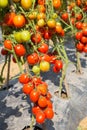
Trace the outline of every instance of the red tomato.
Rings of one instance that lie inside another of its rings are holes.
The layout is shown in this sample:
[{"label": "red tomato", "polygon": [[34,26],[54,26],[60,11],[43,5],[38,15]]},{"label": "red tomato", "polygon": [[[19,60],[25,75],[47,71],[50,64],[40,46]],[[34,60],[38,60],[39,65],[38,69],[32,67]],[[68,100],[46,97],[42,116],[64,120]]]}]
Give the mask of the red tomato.
[{"label": "red tomato", "polygon": [[47,106],[47,100],[45,96],[41,96],[40,98],[39,96],[38,103],[39,107],[44,108]]},{"label": "red tomato", "polygon": [[56,29],[56,33],[61,33],[62,31],[62,26],[57,24],[55,28]]},{"label": "red tomato", "polygon": [[56,68],[55,64],[53,67],[53,71],[54,73],[58,73],[60,71],[58,70],[60,69]]},{"label": "red tomato", "polygon": [[65,21],[69,20],[68,19],[68,13],[66,12],[62,14],[61,18]]},{"label": "red tomato", "polygon": [[8,53],[8,51],[3,48],[1,50],[1,54],[3,55],[7,55]]},{"label": "red tomato", "polygon": [[7,24],[9,26],[13,26],[13,18],[15,17],[15,13],[13,12],[8,12],[10,13],[6,13],[4,17],[4,21],[6,25]]},{"label": "red tomato", "polygon": [[56,69],[61,70],[63,68],[63,64],[61,60],[57,60],[56,59],[55,64]]},{"label": "red tomato", "polygon": [[83,49],[83,52],[87,53],[87,44],[86,44]]},{"label": "red tomato", "polygon": [[57,57],[55,55],[51,55],[53,56],[50,56],[50,63],[54,64],[56,60]]},{"label": "red tomato", "polygon": [[32,34],[31,37],[31,39],[33,43],[37,44],[41,42],[42,37],[40,33],[35,33],[37,34]]},{"label": "red tomato", "polygon": [[40,61],[45,61],[50,62],[50,56],[46,54],[42,55],[44,56],[40,56]]},{"label": "red tomato", "polygon": [[40,82],[42,82],[40,77],[38,77],[34,76],[32,79],[32,83],[36,86],[40,84],[42,83]]},{"label": "red tomato", "polygon": [[36,105],[32,107],[32,112],[35,116],[40,110],[41,112],[41,110],[39,106]]},{"label": "red tomato", "polygon": [[37,92],[38,90],[40,94],[45,96],[47,93],[47,85],[43,84],[38,84],[40,85],[36,86]]},{"label": "red tomato", "polygon": [[83,35],[86,36],[87,36],[87,27],[84,27],[82,31]]},{"label": "red tomato", "polygon": [[14,49],[17,56],[24,56],[26,52],[26,51],[25,47],[21,44],[16,44],[18,45],[15,45]]},{"label": "red tomato", "polygon": [[24,26],[26,21],[24,16],[20,14],[19,14],[15,15],[15,17],[13,19],[13,23],[15,27],[20,28]]},{"label": "red tomato", "polygon": [[76,47],[78,51],[82,52],[84,47],[84,44],[80,42],[76,44]]},{"label": "red tomato", "polygon": [[45,119],[45,115],[43,111],[39,111],[36,115],[36,122],[41,124],[44,123]]},{"label": "red tomato", "polygon": [[47,53],[49,48],[49,47],[46,43],[42,43],[40,47],[38,49],[39,52],[43,53]]},{"label": "red tomato", "polygon": [[53,109],[51,108],[46,108],[44,113],[45,113],[46,118],[48,119],[52,119],[54,115]]},{"label": "red tomato", "polygon": [[76,13],[76,20],[78,20],[78,21],[82,19],[82,17],[83,17],[81,13]]},{"label": "red tomato", "polygon": [[21,74],[19,78],[19,82],[23,84],[27,84],[30,80],[30,79],[28,75],[24,73],[25,74]]},{"label": "red tomato", "polygon": [[44,30],[44,36],[43,34],[44,39],[50,40],[48,39],[50,39],[52,34],[51,34],[49,30]]},{"label": "red tomato", "polygon": [[52,98],[52,96],[50,92],[48,90],[46,97],[48,100]]},{"label": "red tomato", "polygon": [[34,65],[35,64],[39,61],[39,57],[37,53],[33,53],[27,56],[27,60],[30,65]]},{"label": "red tomato", "polygon": [[38,0],[38,4],[40,5],[44,5],[45,4],[45,0]]},{"label": "red tomato", "polygon": [[53,108],[52,102],[49,100],[47,100],[47,107],[49,108]]},{"label": "red tomato", "polygon": [[39,92],[34,89],[34,91],[33,89],[30,93],[30,100],[35,103],[36,102],[38,101],[40,94],[39,96]]},{"label": "red tomato", "polygon": [[30,93],[34,88],[35,87],[31,84],[24,84],[24,85],[22,89],[23,93],[27,94],[31,94]]},{"label": "red tomato", "polygon": [[75,25],[77,29],[82,29],[82,22],[78,21],[78,23],[77,21]]},{"label": "red tomato", "polygon": [[10,40],[5,40],[4,43],[4,47],[9,50],[12,50],[12,41]]},{"label": "red tomato", "polygon": [[53,0],[53,4],[54,8],[58,9],[61,5],[61,1],[59,0]]},{"label": "red tomato", "polygon": [[75,36],[76,39],[79,40],[82,38],[82,32],[77,32]]},{"label": "red tomato", "polygon": [[87,37],[83,36],[82,36],[81,41],[84,45],[85,44],[87,43]]},{"label": "red tomato", "polygon": [[70,20],[73,25],[75,24],[76,19],[73,17],[71,17]]}]

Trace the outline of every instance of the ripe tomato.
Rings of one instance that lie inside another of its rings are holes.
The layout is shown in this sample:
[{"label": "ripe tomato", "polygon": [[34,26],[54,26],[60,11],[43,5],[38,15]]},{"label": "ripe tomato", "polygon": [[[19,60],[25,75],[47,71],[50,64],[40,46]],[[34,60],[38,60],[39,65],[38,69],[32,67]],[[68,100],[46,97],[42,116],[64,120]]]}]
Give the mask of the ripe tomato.
[{"label": "ripe tomato", "polygon": [[40,96],[38,100],[38,103],[39,107],[44,108],[47,106],[47,100],[45,96]]},{"label": "ripe tomato", "polygon": [[81,41],[84,45],[85,44],[87,43],[87,37],[83,36],[82,36]]},{"label": "ripe tomato", "polygon": [[45,119],[45,115],[43,111],[38,111],[38,113],[36,115],[36,122],[41,124],[44,123]]},{"label": "ripe tomato", "polygon": [[53,71],[54,73],[58,73],[60,71],[58,70],[60,69],[56,68],[55,64],[53,67]]},{"label": "ripe tomato", "polygon": [[52,119],[54,115],[53,109],[51,108],[46,108],[44,112],[47,119]]},{"label": "ripe tomato", "polygon": [[32,112],[35,116],[40,110],[41,112],[41,110],[39,106],[36,105],[32,107]]},{"label": "ripe tomato", "polygon": [[35,33],[37,34],[32,34],[31,37],[31,41],[36,44],[40,43],[40,42],[42,38],[41,34],[37,32]]},{"label": "ripe tomato", "polygon": [[84,44],[80,42],[76,44],[76,49],[81,52],[83,51],[84,45]]},{"label": "ripe tomato", "polygon": [[21,33],[21,38],[22,42],[26,42],[30,40],[30,32],[27,30],[23,30]]},{"label": "ripe tomato", "polygon": [[[51,101],[47,99],[47,107],[49,108],[53,108],[52,102]],[[47,97],[46,96],[46,98],[47,98]]]},{"label": "ripe tomato", "polygon": [[27,60],[30,65],[34,65],[35,64],[39,61],[39,57],[37,53],[33,53],[27,56]]},{"label": "ripe tomato", "polygon": [[48,90],[46,97],[48,100],[52,98],[52,96],[50,92]]},{"label": "ripe tomato", "polygon": [[30,7],[31,9],[32,4],[32,0],[21,0],[21,5],[23,9],[28,10]]},{"label": "ripe tomato", "polygon": [[51,28],[55,28],[56,26],[56,21],[53,19],[49,19],[47,22],[48,27]]},{"label": "ripe tomato", "polygon": [[82,29],[82,22],[78,21],[78,23],[77,21],[75,25],[77,29]]},{"label": "ripe tomato", "polygon": [[50,70],[50,63],[46,61],[41,61],[40,64],[40,69],[42,72],[46,72]]},{"label": "ripe tomato", "polygon": [[56,59],[55,64],[56,69],[61,70],[63,68],[63,64],[61,60],[57,60]]},{"label": "ripe tomato", "polygon": [[45,39],[49,40],[51,37],[51,32],[48,30],[44,30],[44,36],[43,34],[44,39]]},{"label": "ripe tomato", "polygon": [[47,54],[45,54],[39,57],[40,59],[40,61],[45,61],[50,62],[50,56]]},{"label": "ripe tomato", "polygon": [[87,53],[87,44],[86,44],[83,49],[83,52]]},{"label": "ripe tomato", "polygon": [[76,39],[79,40],[82,38],[83,33],[81,32],[77,32],[75,36]]},{"label": "ripe tomato", "polygon": [[55,28],[56,32],[57,33],[61,33],[62,31],[62,26],[58,24],[57,24]]},{"label": "ripe tomato", "polygon": [[9,50],[12,50],[12,41],[10,40],[5,40],[4,43],[4,47]]},{"label": "ripe tomato", "polygon": [[54,8],[58,9],[61,5],[61,1],[59,0],[53,0],[53,4]]},{"label": "ripe tomato", "polygon": [[42,43],[40,46],[39,48],[38,46],[38,51],[42,53],[47,53],[49,49],[49,47],[46,43]]},{"label": "ripe tomato", "polygon": [[82,24],[82,28],[83,30],[86,26],[87,28],[87,23],[85,22],[83,23]]},{"label": "ripe tomato", "polygon": [[23,93],[28,94],[26,95],[30,94],[30,93],[34,88],[35,87],[31,84],[24,84],[23,88],[22,89]]},{"label": "ripe tomato", "polygon": [[32,68],[33,73],[36,74],[40,74],[40,67],[38,65],[34,65]]},{"label": "ripe tomato", "polygon": [[15,13],[13,12],[8,12],[10,13],[6,13],[4,17],[4,23],[8,25],[9,26],[13,26],[13,18],[15,17]]},{"label": "ripe tomato", "polygon": [[38,0],[38,4],[40,5],[44,5],[45,4],[45,0]]},{"label": "ripe tomato", "polygon": [[71,17],[70,20],[73,25],[75,24],[76,19],[73,17]]},{"label": "ripe tomato", "polygon": [[45,13],[46,9],[44,5],[38,5],[38,12],[40,12]]},{"label": "ripe tomato", "polygon": [[32,79],[32,83],[36,86],[40,84],[42,83],[40,82],[42,82],[40,77],[38,77],[34,76]]},{"label": "ripe tomato", "polygon": [[76,20],[80,21],[82,18],[83,17],[81,13],[76,13]]},{"label": "ripe tomato", "polygon": [[82,31],[83,35],[86,36],[87,36],[87,27],[84,27]]},{"label": "ripe tomato", "polygon": [[56,60],[57,57],[55,55],[51,55],[50,58],[50,63],[54,64]]},{"label": "ripe tomato", "polygon": [[40,94],[39,96],[39,92],[34,89],[33,89],[30,94],[30,100],[35,103],[36,102],[38,101]]},{"label": "ripe tomato", "polygon": [[3,48],[1,50],[1,54],[3,55],[7,55],[8,53],[8,51]]},{"label": "ripe tomato", "polygon": [[15,32],[14,35],[15,40],[19,43],[22,43],[21,34],[21,32]]},{"label": "ripe tomato", "polygon": [[0,8],[4,8],[7,7],[8,3],[8,0],[0,0]]},{"label": "ripe tomato", "polygon": [[64,21],[67,21],[68,19],[68,13],[66,12],[62,14],[61,17]]},{"label": "ripe tomato", "polygon": [[13,23],[15,27],[20,28],[24,26],[26,21],[24,16],[21,14],[16,14],[14,18],[13,19]]},{"label": "ripe tomato", "polygon": [[25,74],[21,74],[19,78],[19,82],[23,84],[27,84],[30,80],[30,79],[28,75],[24,73]]},{"label": "ripe tomato", "polygon": [[40,94],[45,95],[47,94],[47,86],[44,84],[38,84],[40,85],[36,86],[37,92],[38,90]]},{"label": "ripe tomato", "polygon": [[17,56],[24,56],[26,54],[26,50],[24,46],[22,44],[18,44],[14,46],[14,49]]}]

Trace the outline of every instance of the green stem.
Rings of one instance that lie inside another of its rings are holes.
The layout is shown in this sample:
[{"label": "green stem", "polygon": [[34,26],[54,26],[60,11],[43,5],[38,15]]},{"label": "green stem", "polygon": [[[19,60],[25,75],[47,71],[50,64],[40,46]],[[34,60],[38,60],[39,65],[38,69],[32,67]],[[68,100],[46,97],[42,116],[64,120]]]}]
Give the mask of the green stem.
[{"label": "green stem", "polygon": [[3,72],[5,67],[7,63],[8,54],[7,56],[6,54],[5,61],[5,62],[2,68],[1,73],[2,78],[3,76]]},{"label": "green stem", "polygon": [[82,72],[81,67],[80,54],[77,50],[76,54],[77,60],[76,68],[77,74],[79,71],[80,75]]},{"label": "green stem", "polygon": [[34,119],[35,119],[33,115],[32,116],[30,127],[30,130],[33,130]]}]

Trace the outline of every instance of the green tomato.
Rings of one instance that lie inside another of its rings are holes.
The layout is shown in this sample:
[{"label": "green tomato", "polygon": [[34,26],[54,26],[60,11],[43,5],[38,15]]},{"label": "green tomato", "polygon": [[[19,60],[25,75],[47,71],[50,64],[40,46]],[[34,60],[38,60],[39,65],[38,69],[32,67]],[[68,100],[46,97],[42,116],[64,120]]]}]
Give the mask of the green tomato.
[{"label": "green tomato", "polygon": [[22,43],[21,34],[21,32],[16,32],[15,34],[14,32],[14,36],[15,40],[19,43]]},{"label": "green tomato", "polygon": [[8,4],[8,0],[0,0],[0,6],[1,8],[5,8]]},{"label": "green tomato", "polygon": [[46,61],[41,61],[40,64],[40,69],[42,72],[46,72],[50,70],[50,63]]},{"label": "green tomato", "polygon": [[30,40],[30,32],[26,30],[25,30],[21,32],[21,38],[23,42],[26,42]]},{"label": "green tomato", "polygon": [[38,65],[34,65],[32,68],[33,73],[38,74],[40,73],[40,67]]},{"label": "green tomato", "polygon": [[44,19],[40,19],[40,21],[39,19],[37,23],[39,27],[43,27],[45,24],[45,23]]}]

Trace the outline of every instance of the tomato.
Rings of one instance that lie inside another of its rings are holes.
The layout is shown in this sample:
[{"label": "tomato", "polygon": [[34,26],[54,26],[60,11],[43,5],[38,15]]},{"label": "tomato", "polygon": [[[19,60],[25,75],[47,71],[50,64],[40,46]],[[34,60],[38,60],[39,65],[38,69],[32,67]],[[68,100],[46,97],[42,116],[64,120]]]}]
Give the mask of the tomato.
[{"label": "tomato", "polygon": [[53,4],[54,8],[58,9],[61,5],[61,1],[59,0],[53,0]]},{"label": "tomato", "polygon": [[38,84],[40,85],[36,86],[37,92],[38,90],[40,94],[45,95],[47,94],[47,86],[44,84]]},{"label": "tomato", "polygon": [[54,74],[55,73],[58,73],[60,71],[54,64],[53,69]]},{"label": "tomato", "polygon": [[1,50],[1,54],[3,55],[7,55],[8,53],[8,51],[3,48]]},{"label": "tomato", "polygon": [[14,3],[19,2],[20,2],[20,0],[13,0],[13,2],[16,2]]},{"label": "tomato", "polygon": [[61,17],[64,21],[67,21],[68,19],[68,13],[66,12],[62,14]]},{"label": "tomato", "polygon": [[38,65],[34,65],[32,68],[33,73],[35,74],[39,74],[40,72],[40,67]]},{"label": "tomato", "polygon": [[76,19],[73,17],[71,17],[70,20],[73,25],[75,24]]},{"label": "tomato", "polygon": [[40,59],[40,61],[45,61],[50,62],[50,56],[46,54],[43,55],[39,57]]},{"label": "tomato", "polygon": [[38,5],[38,12],[40,12],[45,13],[46,9],[44,5]]},{"label": "tomato", "polygon": [[56,60],[55,63],[56,70],[57,69],[59,70],[63,68],[63,64],[61,60]]},{"label": "tomato", "polygon": [[44,123],[45,119],[45,115],[43,111],[38,111],[36,115],[36,122],[40,124]]},{"label": "tomato", "polygon": [[32,34],[31,37],[31,41],[35,43],[36,44],[40,43],[40,42],[42,38],[41,34],[38,32],[36,34]]},{"label": "tomato", "polygon": [[12,50],[12,41],[10,40],[5,40],[4,43],[4,47],[9,50]]},{"label": "tomato", "polygon": [[30,40],[30,32],[27,30],[23,30],[21,33],[21,40],[24,42],[26,42]]},{"label": "tomato", "polygon": [[57,24],[55,28],[56,32],[57,33],[61,33],[62,31],[62,26],[58,24]]},{"label": "tomato", "polygon": [[76,39],[79,40],[82,38],[83,33],[81,32],[77,32],[75,36]]},{"label": "tomato", "polygon": [[45,0],[37,0],[39,5],[44,5],[45,4]]},{"label": "tomato", "polygon": [[46,97],[42,96],[40,96],[38,100],[38,103],[39,107],[44,108],[47,106],[47,101]]},{"label": "tomato", "polygon": [[53,19],[49,19],[47,22],[47,26],[50,28],[55,28],[56,26],[56,21]]},{"label": "tomato", "polygon": [[38,51],[42,53],[47,53],[49,49],[49,47],[46,43],[42,43],[40,47],[38,47]]},{"label": "tomato", "polygon": [[35,116],[40,110],[41,112],[41,110],[39,106],[36,105],[32,107],[32,112]]},{"label": "tomato", "polygon": [[21,34],[21,32],[15,32],[14,35],[15,40],[19,43],[22,43]]},{"label": "tomato", "polygon": [[77,13],[76,16],[76,20],[78,20],[78,21],[82,19],[82,17],[83,17],[81,13]]},{"label": "tomato", "polygon": [[52,102],[49,100],[47,100],[47,107],[49,108],[53,108]]},{"label": "tomato", "polygon": [[34,76],[32,79],[32,83],[36,86],[42,83],[41,78],[39,77]]},{"label": "tomato", "polygon": [[52,96],[50,92],[48,90],[46,97],[48,100],[52,98]]},{"label": "tomato", "polygon": [[28,17],[29,17],[30,20],[32,20],[36,19],[37,15],[37,13],[38,12],[34,11],[30,13]]},{"label": "tomato", "polygon": [[78,21],[78,23],[77,21],[75,25],[77,29],[82,29],[82,22]]},{"label": "tomato", "polygon": [[21,5],[23,9],[27,10],[31,8],[32,6],[32,0],[21,0]]},{"label": "tomato", "polygon": [[57,13],[53,13],[53,14],[52,18],[55,19],[58,17]]},{"label": "tomato", "polygon": [[53,56],[50,56],[50,63],[54,64],[56,60],[57,57],[55,55],[51,55]]},{"label": "tomato", "polygon": [[79,7],[82,3],[81,0],[76,0],[76,3]]},{"label": "tomato", "polygon": [[44,30],[44,36],[43,34],[44,39],[50,40],[49,39],[51,38],[51,34],[49,30]]},{"label": "tomato", "polygon": [[34,65],[35,64],[39,61],[39,57],[37,53],[33,53],[27,56],[27,60],[30,65]]},{"label": "tomato", "polygon": [[46,17],[45,13],[41,13],[43,12],[37,14],[37,18],[38,20],[41,19],[45,19]]},{"label": "tomato", "polygon": [[87,37],[83,36],[82,36],[81,41],[84,45],[85,44],[87,43]]},{"label": "tomato", "polygon": [[46,61],[41,61],[40,64],[40,69],[42,72],[46,72],[50,70],[50,63]]},{"label": "tomato", "polygon": [[0,8],[4,8],[8,6],[8,0],[0,0]]},{"label": "tomato", "polygon": [[87,28],[87,23],[85,22],[83,23],[82,24],[82,28],[83,30],[86,26]]},{"label": "tomato", "polygon": [[35,103],[36,102],[38,101],[39,97],[40,96],[38,91],[34,90],[32,90],[30,94],[30,100]]},{"label": "tomato", "polygon": [[24,56],[26,54],[26,50],[24,46],[22,44],[18,44],[14,46],[14,49],[17,56]]},{"label": "tomato", "polygon": [[15,17],[15,13],[13,12],[8,12],[10,13],[6,13],[4,17],[4,23],[8,25],[9,26],[13,26],[13,18]]},{"label": "tomato", "polygon": [[27,74],[23,73],[24,74],[21,74],[19,78],[19,82],[23,84],[27,84],[30,80],[29,76]]},{"label": "tomato", "polygon": [[23,93],[28,94],[26,95],[30,94],[30,93],[34,88],[35,87],[31,84],[24,84],[23,88],[22,89]]},{"label": "tomato", "polygon": [[45,23],[44,19],[39,19],[41,20],[38,20],[37,24],[39,27],[43,27],[45,24]]},{"label": "tomato", "polygon": [[46,108],[44,113],[45,113],[46,118],[48,119],[52,119],[54,115],[53,109],[51,108]]},{"label": "tomato", "polygon": [[86,36],[87,36],[87,27],[84,27],[82,31],[83,35]]},{"label": "tomato", "polygon": [[87,44],[86,44],[83,49],[83,52],[87,53]]},{"label": "tomato", "polygon": [[21,14],[16,14],[14,18],[13,19],[13,23],[15,27],[20,28],[24,26],[26,21],[24,16]]},{"label": "tomato", "polygon": [[76,49],[81,52],[82,52],[84,47],[83,43],[80,42],[76,44]]}]

